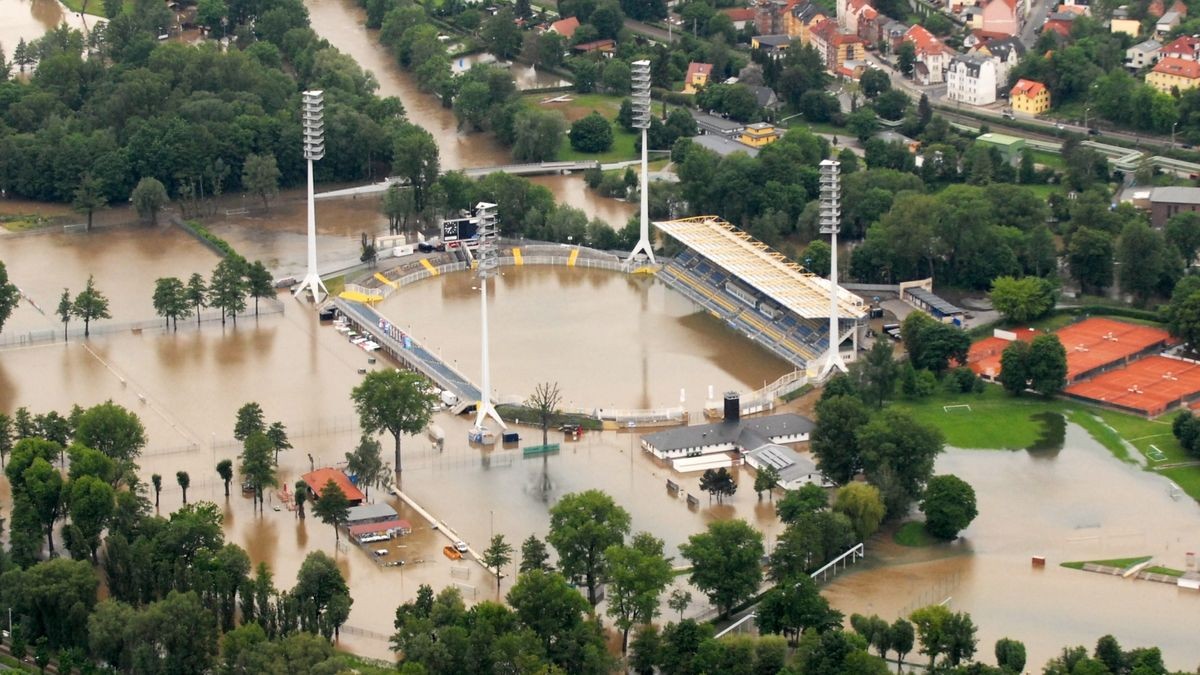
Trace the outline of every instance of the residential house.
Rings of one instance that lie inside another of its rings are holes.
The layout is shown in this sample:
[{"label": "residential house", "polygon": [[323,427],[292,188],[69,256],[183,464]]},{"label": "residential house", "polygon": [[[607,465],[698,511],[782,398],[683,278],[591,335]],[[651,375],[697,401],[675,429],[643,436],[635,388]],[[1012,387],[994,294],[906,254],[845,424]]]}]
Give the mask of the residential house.
[{"label": "residential house", "polygon": [[886,16],[881,14],[872,7],[868,5],[858,19],[857,34],[868,46],[873,46],[879,44],[882,38],[881,30],[885,24],[889,20]]},{"label": "residential house", "polygon": [[755,95],[757,104],[762,108],[767,109],[775,109],[779,104],[777,96],[774,90],[769,87],[764,86],[746,85]]},{"label": "residential house", "polygon": [[707,85],[713,69],[713,64],[697,62],[689,62],[684,79],[682,92],[686,94],[693,94]]},{"label": "residential house", "polygon": [[795,4],[785,19],[787,35],[800,41],[802,45],[808,45],[811,39],[810,32],[813,26],[829,17],[825,10],[808,0],[804,0]]},{"label": "residential house", "polygon": [[1126,54],[1125,63],[1127,67],[1137,70],[1150,66],[1156,63],[1160,56],[1162,45],[1156,40],[1150,39],[1133,46],[1126,50]]},{"label": "residential house", "polygon": [[728,16],[737,30],[742,30],[748,25],[754,24],[756,16],[757,10],[753,8],[726,8],[719,11]]},{"label": "residential house", "polygon": [[1016,35],[1020,28],[1018,15],[1017,0],[989,0],[982,8],[982,22],[981,29],[991,33],[999,33],[1010,36]]},{"label": "residential house", "polygon": [[820,54],[827,71],[839,75],[847,60],[865,60],[865,47],[862,39],[855,34],[841,32],[834,21],[828,19],[812,28],[811,35],[811,44]]},{"label": "residential house", "polygon": [[1181,23],[1182,19],[1182,15],[1175,11],[1168,11],[1161,17],[1157,21],[1155,25],[1156,36],[1162,38],[1169,34],[1171,30]]},{"label": "residential house", "polygon": [[952,59],[946,71],[947,98],[954,101],[979,106],[994,103],[996,99],[997,80],[996,63],[994,59],[977,54],[964,54]]},{"label": "residential house", "polygon": [[[857,34],[859,20],[866,9],[876,10],[870,5],[870,0],[850,0],[844,3],[839,0],[838,15],[838,21],[839,27],[842,31]],[[842,11],[844,5],[846,11]]]},{"label": "residential house", "polygon": [[1054,12],[1048,16],[1042,27],[1041,32],[1052,31],[1060,37],[1065,39],[1070,37],[1071,29],[1078,15],[1068,12]]},{"label": "residential house", "polygon": [[1014,112],[1019,112],[1031,115],[1036,115],[1046,112],[1050,107],[1050,97],[1049,90],[1042,83],[1021,78],[1012,88],[1010,92],[1010,103]]},{"label": "residential house", "polygon": [[751,37],[751,49],[760,49],[773,58],[781,58],[784,53],[792,41],[792,38],[786,35],[762,35]]},{"label": "residential house", "polygon": [[1161,92],[1170,94],[1174,89],[1182,92],[1200,86],[1200,62],[1178,58],[1163,56],[1155,65],[1146,78],[1146,83]]},{"label": "residential house", "polygon": [[1175,58],[1184,60],[1195,61],[1200,60],[1200,39],[1193,36],[1181,36],[1162,46],[1159,55],[1160,58]]},{"label": "residential house", "polygon": [[885,44],[888,51],[894,53],[898,48],[909,28],[909,26],[901,22],[888,19],[881,30],[881,35],[880,40]]},{"label": "residential house", "polygon": [[565,39],[569,41],[573,36],[575,32],[580,26],[579,20],[575,17],[570,17],[552,23],[548,29],[548,31],[557,33]]},{"label": "residential house", "polygon": [[1063,3],[1056,8],[1056,11],[1060,13],[1070,13],[1079,16],[1090,16],[1091,14],[1090,7],[1083,5]]},{"label": "residential house", "polygon": [[989,57],[995,62],[997,91],[1006,89],[1010,74],[1024,55],[1026,50],[1024,43],[1017,37],[1007,37],[1000,39],[993,39],[977,46],[970,52]]},{"label": "residential house", "polygon": [[783,134],[774,128],[771,124],[761,122],[748,125],[742,131],[738,139],[742,143],[757,148],[763,147],[778,140]]},{"label": "residential house", "polygon": [[970,6],[962,8],[960,15],[965,27],[973,31],[983,29],[983,9],[978,6]]},{"label": "residential house", "polygon": [[1192,187],[1156,187],[1151,190],[1150,199],[1151,224],[1155,227],[1163,227],[1170,218],[1178,213],[1193,212],[1200,212],[1200,188]]},{"label": "residential house", "polygon": [[944,72],[955,52],[922,26],[914,24],[905,34],[904,41],[913,42],[915,49],[916,62],[914,76],[919,83],[924,85],[944,83]]},{"label": "residential house", "polygon": [[575,45],[572,50],[578,53],[598,53],[607,58],[611,58],[616,50],[616,44],[614,40],[610,39],[603,39]]},{"label": "residential house", "polygon": [[1163,0],[1152,0],[1148,6],[1146,13],[1148,17],[1156,19],[1162,17],[1166,10]]},{"label": "residential house", "polygon": [[757,30],[765,34],[774,35],[787,33],[786,18],[796,3],[796,0],[760,0],[755,8],[754,24]]},{"label": "residential house", "polygon": [[1136,38],[1140,34],[1141,26],[1141,22],[1129,16],[1129,12],[1127,7],[1119,7],[1113,11],[1112,17],[1110,21],[1110,31],[1113,33],[1124,33]]}]

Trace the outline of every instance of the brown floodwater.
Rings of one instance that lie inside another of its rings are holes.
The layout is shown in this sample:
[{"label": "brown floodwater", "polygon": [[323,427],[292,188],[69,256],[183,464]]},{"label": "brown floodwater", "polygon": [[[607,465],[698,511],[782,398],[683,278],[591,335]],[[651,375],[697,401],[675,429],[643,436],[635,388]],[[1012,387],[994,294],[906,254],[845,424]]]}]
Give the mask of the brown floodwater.
[{"label": "brown floodwater", "polygon": [[[937,473],[952,473],[971,483],[977,494],[979,516],[955,544],[927,549],[905,549],[886,541],[868,546],[869,566],[834,581],[824,590],[833,605],[845,613],[878,614],[891,621],[924,605],[946,602],[953,610],[969,612],[978,628],[978,654],[992,663],[992,646],[1001,637],[1017,638],[1027,645],[1030,669],[1038,669],[1064,646],[1082,644],[1091,649],[1100,636],[1113,633],[1125,648],[1160,646],[1169,668],[1189,671],[1200,665],[1200,649],[1191,626],[1200,609],[1200,593],[1154,582],[1128,580],[1059,567],[1062,562],[1153,555],[1155,564],[1184,569],[1187,553],[1200,547],[1200,505],[1186,496],[1172,498],[1166,478],[1117,461],[1081,428],[1070,425],[1062,451],[1043,456],[1036,453],[949,450],[937,461]],[[1031,556],[1046,556],[1046,568],[1032,568]]]},{"label": "brown floodwater", "polygon": [[[735,332],[656,280],[601,270],[538,266],[505,268],[489,298],[492,380],[499,400],[523,400],[539,382],[558,382],[567,408],[654,408],[679,406],[682,388],[685,407],[699,415],[711,385],[718,396],[724,390],[754,390],[790,371],[789,366],[760,347],[737,336]],[[432,349],[478,384],[480,380],[479,299],[474,276],[461,272],[421,282],[400,289],[380,305],[380,311]]]},{"label": "brown floodwater", "polygon": [[[97,21],[97,17],[87,16],[85,20],[80,14],[72,12],[56,0],[0,0],[0,45],[10,61],[15,48],[21,39],[30,42],[41,37],[48,31],[65,22],[73,28],[85,30]],[[14,72],[19,72],[15,65]]]},{"label": "brown floodwater", "polygon": [[[414,595],[418,584],[458,585],[469,598],[495,597],[495,579],[473,563],[451,563],[439,551],[450,540],[398,501],[386,498],[417,527],[411,536],[387,544],[387,560],[405,560],[403,568],[382,568],[368,551],[336,548],[332,529],[311,518],[300,523],[274,493],[260,517],[240,493],[226,499],[214,468],[219,459],[237,457],[231,429],[236,410],[245,401],[259,401],[269,418],[286,424],[296,448],[280,454],[280,483],[289,485],[312,465],[336,465],[359,437],[348,392],[361,378],[359,369],[384,368],[327,326],[319,325],[307,305],[285,298],[285,312],[229,326],[182,324],[178,334],[155,329],[95,336],[86,346],[79,341],[0,351],[0,412],[26,404],[34,413],[112,400],[139,413],[150,435],[141,473],[166,476],[162,512],[178,506],[182,492],[170,477],[184,469],[192,478],[189,500],[209,499],[225,507],[228,538],[273,567],[279,586],[290,587],[306,552],[319,549],[337,555],[356,599],[343,642],[357,652],[385,658],[394,608]],[[1189,630],[1200,596],[1151,582],[1132,582],[1056,567],[1062,561],[1154,554],[1163,565],[1182,567],[1184,552],[1196,549],[1198,505],[1185,498],[1173,501],[1162,478],[1119,462],[1073,426],[1058,453],[946,452],[937,470],[956,473],[976,486],[981,514],[954,546],[913,551],[870,542],[868,564],[829,585],[826,592],[837,608],[894,617],[947,598],[952,608],[971,612],[979,626],[980,655],[990,662],[991,643],[1005,635],[1026,641],[1035,667],[1065,644],[1090,644],[1109,631],[1127,646],[1159,645],[1172,668],[1194,668],[1200,655]],[[496,382],[501,392],[523,393],[535,381],[558,378],[569,397],[674,404],[680,386],[688,387],[688,402],[698,402],[708,381],[752,384],[756,349],[653,281],[572,268],[505,269],[492,304]],[[570,443],[551,431],[562,452],[544,460],[524,460],[515,449],[472,447],[464,440],[471,420],[439,413],[434,420],[447,431],[446,447],[438,453],[424,436],[405,438],[402,487],[456,535],[479,550],[494,531],[515,542],[548,529],[548,506],[567,492],[598,487],[631,511],[634,529],[651,531],[677,557],[679,544],[714,518],[745,518],[763,530],[769,545],[782,530],[769,503],[758,501],[750,487],[753,473],[737,470],[741,490],[725,505],[708,504],[694,474],[681,477],[638,452],[636,435],[604,431]],[[64,274],[83,275],[87,270],[29,271],[24,261],[90,260],[100,287],[115,289],[123,313],[135,310],[161,268],[160,249],[169,248],[196,264],[211,256],[189,238],[161,240],[147,252],[134,243],[94,243],[158,235],[155,230],[132,228],[122,232],[0,239],[0,246],[21,246],[18,269],[34,297],[54,296]],[[475,359],[476,298],[468,274],[417,283],[392,296],[384,310],[446,337],[442,347]],[[664,489],[668,477],[701,499],[694,512]],[[522,444],[541,443],[539,431],[521,426]],[[1031,555],[1048,556],[1047,569],[1031,570]],[[7,487],[0,478],[0,508],[9,508]],[[567,303],[550,294],[570,290]],[[688,613],[707,610],[699,599]]]}]

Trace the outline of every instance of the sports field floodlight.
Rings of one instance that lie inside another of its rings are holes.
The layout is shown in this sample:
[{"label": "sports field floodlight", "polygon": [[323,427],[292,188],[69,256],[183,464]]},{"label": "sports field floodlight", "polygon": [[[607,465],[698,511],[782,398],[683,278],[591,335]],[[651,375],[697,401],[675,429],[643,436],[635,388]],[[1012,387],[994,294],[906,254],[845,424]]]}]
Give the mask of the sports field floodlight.
[{"label": "sports field floodlight", "polygon": [[307,162],[307,237],[308,241],[307,260],[307,273],[295,292],[295,296],[309,289],[315,302],[319,302],[328,292],[318,273],[316,258],[316,236],[313,167],[313,162],[324,158],[323,92],[319,90],[302,91],[303,155]]},{"label": "sports field floodlight", "polygon": [[477,263],[476,272],[479,282],[481,297],[481,348],[482,380],[474,430],[481,433],[486,418],[490,416],[503,428],[508,428],[493,405],[490,377],[489,342],[487,299],[487,285],[489,280],[497,274],[499,263],[498,253],[496,204],[481,202],[476,205],[478,246],[476,252]]},{"label": "sports field floodlight", "polygon": [[629,258],[631,264],[639,253],[644,253],[652,264],[656,261],[649,238],[648,197],[648,154],[647,131],[650,125],[651,86],[650,77],[650,60],[639,60],[631,64],[633,127],[641,130],[640,220],[640,237]]},{"label": "sports field floodlight", "polygon": [[840,162],[833,160],[823,160],[819,166],[820,180],[819,215],[820,234],[830,234],[831,257],[830,286],[830,307],[828,349],[819,377],[824,380],[835,369],[845,373],[848,369],[842,358],[840,350],[840,334],[838,316],[838,277],[837,238],[840,228],[840,184],[839,180]]}]

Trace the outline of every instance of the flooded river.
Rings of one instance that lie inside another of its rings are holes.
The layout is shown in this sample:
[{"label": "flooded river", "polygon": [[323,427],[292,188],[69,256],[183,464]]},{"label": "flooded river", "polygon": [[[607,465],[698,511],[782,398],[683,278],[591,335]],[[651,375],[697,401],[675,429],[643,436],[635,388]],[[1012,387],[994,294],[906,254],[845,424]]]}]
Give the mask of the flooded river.
[{"label": "flooded river", "polygon": [[[1061,451],[1045,453],[948,450],[937,462],[936,473],[952,473],[971,483],[977,494],[979,516],[954,544],[926,549],[905,549],[888,541],[868,546],[869,567],[830,583],[824,594],[842,612],[877,613],[890,621],[921,606],[945,602],[956,611],[969,611],[979,630],[978,656],[991,663],[994,641],[1006,636],[1026,642],[1031,669],[1038,670],[1064,646],[1083,644],[1091,651],[1098,637],[1111,632],[1127,648],[1160,645],[1169,668],[1189,671],[1200,665],[1200,644],[1194,639],[1194,619],[1200,611],[1200,593],[1150,581],[1133,581],[1059,567],[1062,562],[1153,555],[1155,564],[1184,569],[1186,553],[1200,547],[1200,505],[1186,496],[1174,500],[1165,478],[1119,462],[1080,428],[1070,425]],[[1033,568],[1030,557],[1046,556],[1046,568]]]}]

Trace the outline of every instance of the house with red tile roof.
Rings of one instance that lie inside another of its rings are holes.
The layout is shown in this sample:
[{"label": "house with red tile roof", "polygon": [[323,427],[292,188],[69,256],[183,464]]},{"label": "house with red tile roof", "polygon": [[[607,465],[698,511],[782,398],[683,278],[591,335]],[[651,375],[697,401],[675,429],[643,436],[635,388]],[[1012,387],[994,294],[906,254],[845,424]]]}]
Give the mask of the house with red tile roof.
[{"label": "house with red tile roof", "polygon": [[1179,37],[1163,46],[1159,53],[1160,58],[1174,58],[1193,61],[1200,60],[1200,39],[1187,35]]},{"label": "house with red tile roof", "polygon": [[1010,92],[1010,104],[1014,111],[1034,115],[1040,114],[1047,111],[1050,107],[1050,97],[1048,89],[1040,82],[1024,79],[1020,79],[1012,88]]},{"label": "house with red tile roof", "polygon": [[682,92],[686,94],[693,94],[708,84],[713,68],[713,64],[697,62],[690,62],[685,75]]},{"label": "house with red tile roof", "polygon": [[1042,27],[1041,32],[1052,31],[1062,38],[1066,39],[1070,37],[1071,29],[1075,20],[1077,15],[1069,13],[1064,13],[1054,12],[1047,18]]},{"label": "house with red tile roof", "polygon": [[332,481],[340,488],[347,498],[351,506],[356,506],[362,503],[365,498],[362,492],[354,485],[343,471],[327,467],[304,474],[301,478],[310,490],[310,494],[319,499],[328,483]]},{"label": "house with red tile roof", "polygon": [[580,25],[579,20],[575,17],[570,17],[555,22],[551,24],[548,30],[562,35],[565,39],[570,40]]},{"label": "house with red tile roof", "polygon": [[813,26],[811,33],[811,44],[820,55],[827,71],[837,74],[843,74],[842,69],[846,62],[865,59],[865,46],[862,39],[856,34],[841,31],[837,23],[831,19],[827,19]]},{"label": "house with red tile roof", "polygon": [[1146,83],[1161,92],[1170,94],[1174,89],[1182,92],[1200,86],[1200,62],[1178,58],[1161,58],[1151,71],[1146,77]]},{"label": "house with red tile roof", "polygon": [[920,84],[939,84],[944,82],[944,73],[955,52],[921,25],[914,25],[905,33],[903,41],[914,43],[916,62],[914,77]]}]

